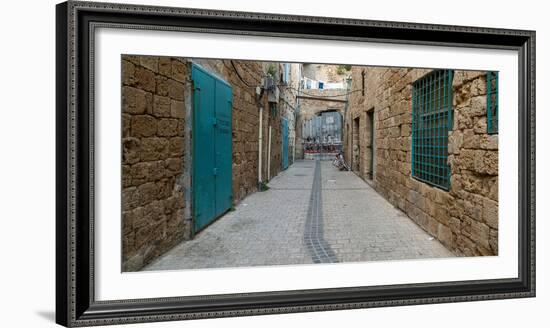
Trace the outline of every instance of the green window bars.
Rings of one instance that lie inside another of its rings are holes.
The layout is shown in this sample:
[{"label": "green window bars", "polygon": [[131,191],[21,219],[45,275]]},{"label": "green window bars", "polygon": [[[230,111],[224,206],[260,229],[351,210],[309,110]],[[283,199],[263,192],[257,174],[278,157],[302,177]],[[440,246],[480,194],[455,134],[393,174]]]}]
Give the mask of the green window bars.
[{"label": "green window bars", "polygon": [[452,92],[453,70],[436,70],[413,83],[412,106],[412,176],[421,181],[446,190],[450,188],[450,168],[447,162],[448,154],[448,132],[452,130],[453,118],[453,110],[452,106],[453,100]]},{"label": "green window bars", "polygon": [[487,133],[492,134],[498,133],[498,77],[498,72],[488,72],[486,77],[487,79]]}]

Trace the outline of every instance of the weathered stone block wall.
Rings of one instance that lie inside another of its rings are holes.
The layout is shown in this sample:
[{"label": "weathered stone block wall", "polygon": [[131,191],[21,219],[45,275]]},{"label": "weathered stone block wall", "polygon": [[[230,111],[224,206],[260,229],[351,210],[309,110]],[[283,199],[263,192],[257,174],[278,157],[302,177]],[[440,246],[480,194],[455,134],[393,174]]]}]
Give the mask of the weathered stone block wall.
[{"label": "weathered stone block wall", "polygon": [[266,75],[269,64],[264,62],[252,61],[232,60],[239,73],[240,79],[229,60],[217,60],[195,59],[193,61],[203,66],[226,81],[232,86],[233,100],[232,122],[233,126],[233,192],[234,202],[237,203],[248,195],[258,190],[259,119],[260,106],[263,108],[262,123],[262,178],[267,181],[268,145],[268,135],[269,125],[272,125],[272,140],[270,168],[271,177],[276,175],[282,170],[281,125],[281,114],[279,110],[275,116],[271,110],[265,93],[259,100],[256,96],[255,87],[260,86],[262,77]]},{"label": "weathered stone block wall", "polygon": [[190,222],[185,219],[185,209],[188,205],[185,201],[185,191],[183,185],[183,174],[188,164],[184,160],[185,146],[184,125],[186,124],[184,102],[188,72],[186,63],[178,58],[123,55],[122,60],[122,201],[123,236],[122,257],[124,271],[136,271],[182,240],[190,234]]},{"label": "weathered stone block wall", "polygon": [[486,72],[456,71],[453,82],[454,97],[453,102],[455,116],[452,132],[449,137],[449,163],[451,167],[451,187],[450,194],[453,198],[450,208],[450,223],[461,220],[461,230],[455,242],[462,253],[468,255],[485,255],[498,254],[498,134],[487,134],[487,103]]},{"label": "weathered stone block wall", "polygon": [[448,192],[414,179],[411,174],[412,116],[412,83],[430,71],[425,69],[354,67],[352,76],[354,83],[353,89],[362,88],[354,81],[361,81],[361,72],[365,70],[365,95],[357,91],[351,95],[349,109],[346,118],[346,157],[350,158],[351,141],[349,128],[357,117],[360,121],[360,176],[367,179],[369,158],[366,148],[369,141],[366,135],[368,130],[365,113],[374,109],[375,164],[373,186],[394,205],[402,210],[417,223],[458,255],[498,255],[498,135],[487,135],[486,120],[486,87],[485,72],[455,71],[453,82],[453,96],[454,118],[453,129],[449,134],[449,164],[451,168],[451,186]]},{"label": "weathered stone block wall", "polygon": [[[298,100],[296,96],[298,92],[300,79],[300,68],[301,64],[291,63],[289,73],[289,80],[286,84],[280,83],[279,88],[280,92],[279,103],[277,107],[280,112],[279,114],[282,118],[286,118],[288,122],[288,157],[289,165],[293,164],[293,157],[295,145],[294,143],[296,135],[296,118],[295,114],[298,104]],[[278,67],[281,71],[284,69],[282,64]]]},{"label": "weathered stone block wall", "polygon": [[315,116],[320,112],[332,109],[344,114],[345,102],[346,98],[345,95],[347,91],[346,89],[307,89],[302,91],[300,101],[300,116],[302,120],[306,120]]},{"label": "weathered stone block wall", "polygon": [[348,72],[344,74],[340,74],[338,71],[338,65],[316,64],[304,64],[304,76],[314,80],[318,80],[326,82],[340,82],[344,80],[347,76]]},{"label": "weathered stone block wall", "polygon": [[[233,177],[232,184],[234,204],[258,190],[259,108],[263,107],[262,132],[262,176],[267,181],[268,145],[268,128],[272,125],[272,139],[270,169],[271,177],[277,174],[282,170],[281,118],[292,110],[283,106],[281,111],[271,112],[266,95],[257,99],[254,86],[260,86],[267,66],[263,62],[233,60],[234,64],[239,73],[239,77],[230,61],[151,56],[133,56],[125,55],[122,59],[122,106],[123,140],[122,176],[123,254],[123,271],[138,270],[175,245],[192,236],[191,197],[190,193],[192,165],[191,150],[193,101],[192,96],[191,63],[195,62],[232,85],[233,98],[232,119]],[[293,98],[286,94],[290,105]],[[289,149],[289,161],[293,150]]]},{"label": "weathered stone block wall", "polygon": [[263,120],[263,144],[262,148],[263,170],[264,178],[267,173],[267,142],[268,110],[267,97],[257,100],[254,88],[249,86],[260,85],[264,70],[264,64],[260,62],[232,60],[241,77],[246,83],[240,80],[229,60],[212,60],[198,59],[194,61],[225,80],[232,86],[233,98],[232,123],[233,153],[233,194],[234,202],[237,203],[248,195],[258,190],[258,182],[259,108],[263,107],[264,111]]},{"label": "weathered stone block wall", "polygon": [[303,73],[303,64],[299,63],[291,63],[291,76],[290,87],[293,94],[289,97],[293,99],[294,108],[294,112],[291,114],[294,118],[293,144],[294,148],[293,149],[294,159],[298,159],[302,158],[303,150],[302,143],[300,142],[301,132],[301,128],[299,123],[300,119],[300,115],[299,112],[301,104],[301,100],[296,97],[301,89],[301,81]]},{"label": "weathered stone block wall", "polygon": [[[368,147],[371,141],[369,134],[370,130],[367,119],[367,112],[374,111],[376,87],[381,83],[381,79],[386,71],[386,68],[370,67],[358,67],[354,66],[352,69],[352,84],[348,101],[348,108],[345,113],[344,122],[344,135],[343,140],[344,146],[344,156],[347,163],[355,167],[359,166],[358,171],[361,177],[369,177],[374,172],[369,172],[369,164],[370,156]],[[354,120],[359,118],[359,145],[354,145]],[[359,153],[359,163],[353,163],[356,158],[354,151]],[[365,76],[363,86],[363,73],[370,73]]]}]

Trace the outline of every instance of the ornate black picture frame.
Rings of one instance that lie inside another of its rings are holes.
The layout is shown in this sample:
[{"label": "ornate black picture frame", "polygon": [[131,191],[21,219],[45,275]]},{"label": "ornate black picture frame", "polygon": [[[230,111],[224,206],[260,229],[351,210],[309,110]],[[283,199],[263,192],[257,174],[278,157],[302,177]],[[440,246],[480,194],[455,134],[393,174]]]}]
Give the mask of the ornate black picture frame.
[{"label": "ornate black picture frame", "polygon": [[[56,217],[56,322],[65,326],[83,326],[253,315],[375,307],[527,297],[535,297],[535,32],[531,31],[332,18],[251,13],[70,1],[57,5],[56,55]],[[519,128],[519,237],[519,277],[512,279],[496,279],[381,286],[361,286],[340,288],[179,297],[156,299],[133,299],[110,301],[96,301],[94,294],[94,270],[93,171],[94,140],[93,131],[94,115],[92,98],[94,54],[93,43],[94,29],[99,26],[124,26],[125,28],[235,34],[368,42],[398,43],[405,45],[428,45],[493,49],[508,49],[517,51],[519,60],[519,119],[517,123]]]}]

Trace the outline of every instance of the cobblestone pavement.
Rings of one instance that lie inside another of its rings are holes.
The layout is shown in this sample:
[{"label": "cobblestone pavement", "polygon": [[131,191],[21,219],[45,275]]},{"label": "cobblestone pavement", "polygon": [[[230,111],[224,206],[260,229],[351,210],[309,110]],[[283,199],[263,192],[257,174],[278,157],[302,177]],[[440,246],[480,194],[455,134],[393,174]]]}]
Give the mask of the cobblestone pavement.
[{"label": "cobblestone pavement", "polygon": [[195,236],[193,240],[182,242],[143,270],[165,270],[268,265],[303,264],[337,262],[388,260],[445,257],[455,256],[436,240],[432,238],[403,213],[390,204],[367,184],[353,173],[339,171],[328,161],[298,161],[270,181],[268,191],[255,193],[247,197],[231,211]]},{"label": "cobblestone pavement", "polygon": [[331,246],[340,262],[411,259],[447,257],[456,256],[416,224],[401,211],[388,202],[371,187],[352,172],[341,172],[335,169],[330,162],[321,162],[323,173],[323,198],[324,238]]}]

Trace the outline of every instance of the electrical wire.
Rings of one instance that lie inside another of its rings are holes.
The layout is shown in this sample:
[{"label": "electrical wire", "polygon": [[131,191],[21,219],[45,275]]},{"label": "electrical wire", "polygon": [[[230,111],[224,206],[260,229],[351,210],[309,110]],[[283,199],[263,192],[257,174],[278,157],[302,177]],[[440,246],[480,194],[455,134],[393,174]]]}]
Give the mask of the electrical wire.
[{"label": "electrical wire", "polygon": [[243,84],[251,88],[255,88],[255,86],[253,85],[251,85],[244,80],[237,69],[233,61],[234,60],[230,60],[230,62],[236,74]]},{"label": "electrical wire", "polygon": [[258,78],[254,75],[257,75],[257,72],[253,71],[252,69],[245,65],[241,65],[238,67],[242,70],[243,69],[249,73],[250,75],[256,82],[261,84],[262,78],[264,76],[260,76],[260,78]]},{"label": "electrical wire", "polygon": [[[345,93],[334,95],[317,95],[308,93],[301,90],[288,85],[282,84],[278,84],[277,86],[283,87],[289,89],[291,89],[298,92],[299,95],[304,95],[312,97],[323,98],[333,98],[347,96],[351,94],[356,92],[363,91],[363,89],[358,89],[350,91]],[[234,60],[229,60],[231,64],[233,69],[238,77],[244,85],[251,88],[255,88],[255,86],[250,84],[244,80],[245,79],[241,76],[239,71],[233,61]]]},{"label": "electrical wire", "polygon": [[[356,92],[362,91],[362,89],[351,90],[351,91],[342,94],[332,95],[319,95],[307,93],[293,87],[282,84],[277,86],[280,86],[285,87],[291,89],[292,89],[303,95],[312,96],[310,97],[326,98],[330,98],[346,96]],[[329,89],[324,89],[327,90]]]}]

